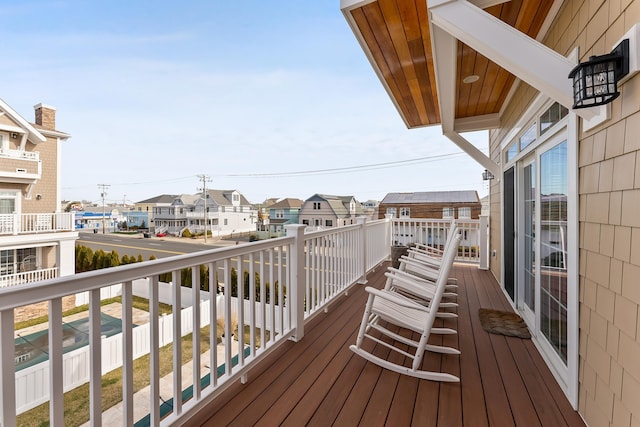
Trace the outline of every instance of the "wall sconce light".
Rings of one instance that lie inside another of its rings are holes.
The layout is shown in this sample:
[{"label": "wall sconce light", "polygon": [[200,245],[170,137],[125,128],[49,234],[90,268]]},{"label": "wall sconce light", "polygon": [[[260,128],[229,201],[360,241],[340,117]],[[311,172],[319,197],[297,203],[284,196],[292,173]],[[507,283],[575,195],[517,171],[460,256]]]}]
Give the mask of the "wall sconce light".
[{"label": "wall sconce light", "polygon": [[572,70],[568,77],[573,80],[573,96],[574,100],[573,109],[585,108],[607,104],[619,96],[618,87],[618,82],[629,73],[629,39],[624,39],[608,54],[600,56],[591,56],[587,62],[581,63]]},{"label": "wall sconce light", "polygon": [[42,199],[42,195],[40,194],[36,194],[36,200],[40,200]]},{"label": "wall sconce light", "polygon": [[18,133],[16,132],[12,132],[11,134],[11,138],[13,139],[17,139],[18,137]]},{"label": "wall sconce light", "polygon": [[483,181],[484,180],[492,180],[494,179],[494,175],[489,170],[485,170],[482,174]]}]

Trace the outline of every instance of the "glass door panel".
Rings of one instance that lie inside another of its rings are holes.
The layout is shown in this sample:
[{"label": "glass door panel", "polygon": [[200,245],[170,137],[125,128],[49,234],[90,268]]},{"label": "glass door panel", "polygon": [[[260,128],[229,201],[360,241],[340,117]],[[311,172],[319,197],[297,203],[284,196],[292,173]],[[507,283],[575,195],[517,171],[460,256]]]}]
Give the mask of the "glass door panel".
[{"label": "glass door panel", "polygon": [[535,311],[535,282],[536,274],[535,251],[535,210],[536,188],[536,173],[535,162],[524,167],[523,174],[523,259],[523,303],[533,314]]},{"label": "glass door panel", "polygon": [[567,249],[567,219],[568,179],[567,142],[564,141],[540,155],[540,257],[541,261],[540,274],[540,331],[564,363],[567,364],[567,267],[566,263]]}]

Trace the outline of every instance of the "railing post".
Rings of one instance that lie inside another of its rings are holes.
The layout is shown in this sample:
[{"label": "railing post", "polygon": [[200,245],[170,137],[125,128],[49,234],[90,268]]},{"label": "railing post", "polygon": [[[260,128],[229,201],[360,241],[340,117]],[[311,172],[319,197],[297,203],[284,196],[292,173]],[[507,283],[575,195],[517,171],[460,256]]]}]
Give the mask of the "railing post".
[{"label": "railing post", "polygon": [[367,218],[362,216],[357,218],[357,224],[360,225],[360,255],[360,262],[362,266],[362,275],[358,282],[360,284],[367,284],[367,277],[368,261],[367,257],[368,253],[367,240]]},{"label": "railing post", "polygon": [[291,327],[294,331],[291,339],[296,342],[300,341],[304,335],[304,310],[306,281],[304,255],[304,231],[306,226],[302,224],[293,224],[289,225],[284,225],[288,236],[292,236],[294,240],[291,250],[288,267],[290,280],[289,287],[291,307]]},{"label": "railing post", "polygon": [[488,215],[480,215],[479,236],[480,240],[479,249],[480,261],[479,265],[479,269],[484,270],[489,270],[489,241],[488,236],[489,228]]},{"label": "railing post", "polygon": [[22,222],[21,219],[21,215],[19,214],[14,213],[13,216],[13,235],[15,235],[19,234],[21,227],[20,227]]},{"label": "railing post", "polygon": [[10,310],[0,311],[0,345],[2,349],[0,353],[0,426],[5,427],[12,427],[16,425],[16,409],[15,386],[15,358],[14,335],[14,314],[12,309]]},{"label": "railing post", "polygon": [[385,214],[385,219],[387,220],[389,225],[387,229],[388,236],[387,241],[387,247],[386,249],[387,251],[389,261],[391,257],[391,246],[394,244],[393,239],[394,214]]}]

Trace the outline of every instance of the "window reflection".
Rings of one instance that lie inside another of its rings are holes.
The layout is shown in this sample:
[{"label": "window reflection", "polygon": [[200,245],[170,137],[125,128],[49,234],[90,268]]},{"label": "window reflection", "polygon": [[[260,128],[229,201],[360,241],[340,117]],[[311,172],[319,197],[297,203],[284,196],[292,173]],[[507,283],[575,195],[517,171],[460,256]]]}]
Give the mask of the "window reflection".
[{"label": "window reflection", "polygon": [[567,267],[566,263],[567,245],[567,209],[568,183],[567,144],[565,140],[555,147],[542,154],[540,159],[540,207],[541,211],[540,218],[541,237],[540,235],[541,283],[541,331],[549,341],[563,361],[567,363]]}]

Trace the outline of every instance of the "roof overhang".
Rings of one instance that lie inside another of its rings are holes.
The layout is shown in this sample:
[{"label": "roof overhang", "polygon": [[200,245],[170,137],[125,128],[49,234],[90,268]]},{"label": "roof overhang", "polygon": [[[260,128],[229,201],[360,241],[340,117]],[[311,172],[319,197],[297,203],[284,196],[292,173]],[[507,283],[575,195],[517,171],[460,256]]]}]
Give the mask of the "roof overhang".
[{"label": "roof overhang", "polygon": [[[412,128],[435,125],[441,125],[444,134],[489,170],[497,173],[497,165],[459,134],[465,132],[490,129],[499,127],[501,114],[520,81],[524,81],[550,98],[570,109],[573,102],[570,81],[567,76],[577,62],[575,58],[567,58],[547,47],[541,41],[562,4],[562,0],[341,0],[341,9],[363,50],[407,127]],[[574,111],[586,120],[592,120],[604,112],[600,109],[585,109]]]},{"label": "roof overhang", "polygon": [[27,134],[28,140],[35,144],[46,141],[46,137],[40,132],[32,125],[15,111],[5,102],[0,98],[0,110],[4,111],[9,117],[19,125],[19,130],[15,130],[18,132]]}]

